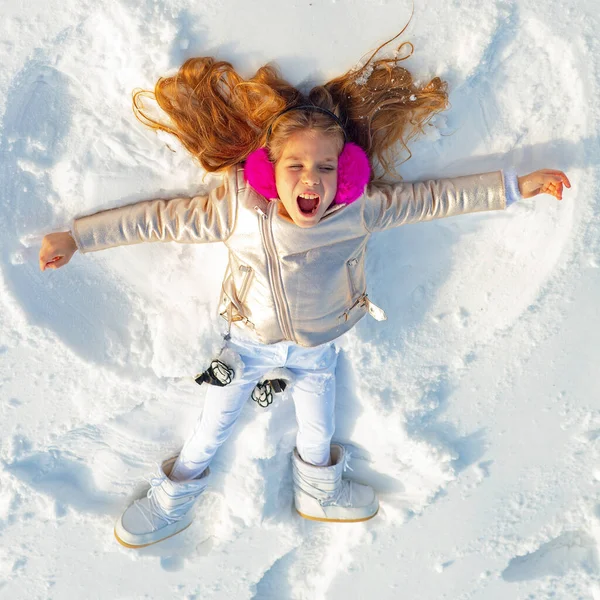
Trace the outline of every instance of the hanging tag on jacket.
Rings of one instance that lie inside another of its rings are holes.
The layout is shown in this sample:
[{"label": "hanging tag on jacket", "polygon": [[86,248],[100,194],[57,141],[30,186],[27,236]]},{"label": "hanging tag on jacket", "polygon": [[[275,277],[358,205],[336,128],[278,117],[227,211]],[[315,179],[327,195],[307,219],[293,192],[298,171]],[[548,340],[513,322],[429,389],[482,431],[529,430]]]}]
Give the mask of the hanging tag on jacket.
[{"label": "hanging tag on jacket", "polygon": [[378,321],[382,321],[387,320],[387,316],[383,309],[382,309],[370,301],[368,297],[365,297],[365,301],[369,314]]}]

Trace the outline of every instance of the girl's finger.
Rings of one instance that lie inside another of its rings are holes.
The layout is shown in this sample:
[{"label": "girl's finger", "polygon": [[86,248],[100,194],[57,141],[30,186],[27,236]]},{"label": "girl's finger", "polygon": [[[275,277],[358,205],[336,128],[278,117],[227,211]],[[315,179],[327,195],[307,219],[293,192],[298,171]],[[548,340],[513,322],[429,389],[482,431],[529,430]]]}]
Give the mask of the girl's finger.
[{"label": "girl's finger", "polygon": [[555,193],[554,189],[548,185],[544,185],[540,190],[540,193],[543,194],[547,194],[554,195]]},{"label": "girl's finger", "polygon": [[54,269],[58,269],[59,268],[65,264],[65,262],[64,258],[60,258],[60,259],[55,261],[51,261],[48,265],[48,268]]},{"label": "girl's finger", "polygon": [[563,181],[561,177],[559,175],[551,174],[544,174],[542,177],[542,181],[555,184],[559,183]]},{"label": "girl's finger", "polygon": [[64,263],[64,256],[55,256],[55,257],[45,263],[45,268],[56,268],[63,265]]},{"label": "girl's finger", "polygon": [[563,186],[562,181],[555,182],[551,181],[546,185],[542,188],[542,193],[546,193],[551,195],[558,199],[558,200],[562,200],[562,196]]},{"label": "girl's finger", "polygon": [[544,168],[541,172],[546,174],[550,174],[558,176],[563,183],[569,188],[571,187],[570,181],[564,172],[559,170],[545,169]]},{"label": "girl's finger", "polygon": [[562,198],[562,183],[555,184],[554,183],[550,184],[549,184],[547,193],[553,196],[559,200],[563,199]]}]

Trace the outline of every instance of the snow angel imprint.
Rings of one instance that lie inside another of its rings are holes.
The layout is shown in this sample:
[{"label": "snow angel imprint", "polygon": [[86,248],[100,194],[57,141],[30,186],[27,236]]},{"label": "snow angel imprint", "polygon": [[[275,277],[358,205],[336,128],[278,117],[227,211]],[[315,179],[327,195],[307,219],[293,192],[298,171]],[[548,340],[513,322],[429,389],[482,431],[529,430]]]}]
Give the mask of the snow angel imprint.
[{"label": "snow angel imprint", "polygon": [[[448,106],[447,85],[438,77],[419,85],[402,63],[414,50],[408,41],[400,45],[394,57],[375,60],[375,55],[402,32],[374,51],[365,64],[305,93],[284,80],[275,66],[265,65],[246,81],[226,62],[209,57],[188,59],[174,76],[159,79],[154,91],[134,91],[134,114],[146,125],[175,135],[204,170],[223,174],[223,184],[206,195],[145,201],[75,219],[70,230],[45,236],[40,252],[41,270],[64,267],[78,249],[82,254],[141,242],[224,243],[230,253],[218,310],[225,330],[222,352],[198,379],[208,385],[203,414],[181,451],[163,461],[145,497],[130,504],[115,525],[118,542],[133,549],[153,544],[182,531],[192,523],[194,507],[210,480],[210,461],[231,432],[246,401],[252,397],[262,406],[270,406],[275,392],[288,389],[294,399],[298,424],[296,446],[291,455],[295,509],[304,518],[325,521],[356,522],[374,518],[380,506],[374,489],[342,477],[349,455],[343,446],[334,442],[336,339],[367,315],[383,322],[386,313],[368,298],[365,265],[366,244],[372,234],[401,225],[479,211],[502,210],[517,200],[546,192],[561,200],[563,185],[571,187],[564,172],[546,169],[518,177],[514,169],[420,182],[402,182],[392,169],[401,154],[410,157],[408,143],[418,135],[431,117]],[[161,112],[160,118],[146,106],[146,100],[155,101]]]}]

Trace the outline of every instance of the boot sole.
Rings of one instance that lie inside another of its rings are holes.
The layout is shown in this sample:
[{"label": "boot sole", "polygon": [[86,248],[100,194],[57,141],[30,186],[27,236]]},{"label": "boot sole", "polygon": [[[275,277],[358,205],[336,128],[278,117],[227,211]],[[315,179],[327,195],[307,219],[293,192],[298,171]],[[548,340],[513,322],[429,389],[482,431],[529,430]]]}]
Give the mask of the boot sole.
[{"label": "boot sole", "polygon": [[138,549],[150,546],[163,541],[172,537],[184,531],[191,525],[193,521],[192,521],[182,529],[172,534],[154,542],[146,543],[148,544],[134,545],[130,544],[120,539],[116,532],[116,528],[114,531],[114,535],[116,539],[119,543],[125,547],[134,549]]},{"label": "boot sole", "polygon": [[296,509],[296,512],[303,518],[314,521],[325,522],[350,523],[363,522],[371,519],[376,516],[379,510],[379,506],[377,510],[373,515],[367,517],[356,519],[333,519],[321,517],[308,516]]}]

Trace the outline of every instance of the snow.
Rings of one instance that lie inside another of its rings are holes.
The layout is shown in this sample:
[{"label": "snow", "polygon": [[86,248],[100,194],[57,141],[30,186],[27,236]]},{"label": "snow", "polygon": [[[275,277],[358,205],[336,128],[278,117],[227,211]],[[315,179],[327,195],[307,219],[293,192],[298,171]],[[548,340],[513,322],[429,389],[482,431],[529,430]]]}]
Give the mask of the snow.
[{"label": "snow", "polygon": [[231,62],[246,76],[273,59],[291,81],[305,87],[345,71],[405,25],[413,5],[385,0],[244,3],[239,0],[35,1],[3,4],[0,23],[3,69],[0,73],[0,416],[0,598],[23,599],[332,599],[365,598],[427,600],[600,600],[600,403],[598,397],[600,265],[598,102],[600,79],[597,5],[591,0],[567,4],[558,0],[418,3],[405,37],[415,44],[415,54],[403,64],[421,81],[437,75],[449,81],[451,110],[434,120],[400,171],[408,181],[514,167],[522,174],[542,167],[565,169],[573,185],[560,203],[547,196],[521,202],[503,213],[481,214],[404,227],[373,237],[367,262],[370,298],[389,315],[385,324],[366,318],[340,341],[336,438],[353,452],[351,476],[375,486],[382,505],[378,517],[361,525],[325,524],[302,520],[293,512],[290,459],[296,429],[292,399],[284,396],[266,410],[249,401],[234,434],[212,462],[213,480],[188,531],[140,552],[116,544],[112,524],[161,462],[180,447],[202,410],[204,390],[192,381],[219,348],[217,302],[226,256],[220,246],[144,245],[79,256],[59,271],[40,273],[36,257],[43,234],[67,228],[72,217],[143,199],[195,193],[220,183],[218,177],[204,175],[173,140],[141,127],[131,112],[131,89],[149,86],[193,55],[212,55]]}]

